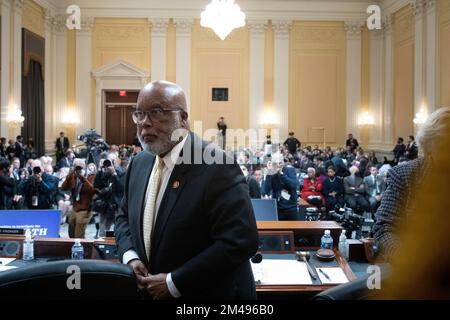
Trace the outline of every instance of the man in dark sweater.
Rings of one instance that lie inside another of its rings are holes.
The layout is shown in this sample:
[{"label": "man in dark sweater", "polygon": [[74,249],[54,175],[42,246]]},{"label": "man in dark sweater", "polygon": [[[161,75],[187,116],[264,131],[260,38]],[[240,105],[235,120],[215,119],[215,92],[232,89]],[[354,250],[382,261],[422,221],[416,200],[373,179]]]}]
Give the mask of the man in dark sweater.
[{"label": "man in dark sweater", "polygon": [[284,146],[286,146],[290,154],[295,155],[297,150],[298,149],[299,149],[301,145],[300,141],[296,138],[294,136],[294,132],[289,132],[289,136],[284,143]]}]

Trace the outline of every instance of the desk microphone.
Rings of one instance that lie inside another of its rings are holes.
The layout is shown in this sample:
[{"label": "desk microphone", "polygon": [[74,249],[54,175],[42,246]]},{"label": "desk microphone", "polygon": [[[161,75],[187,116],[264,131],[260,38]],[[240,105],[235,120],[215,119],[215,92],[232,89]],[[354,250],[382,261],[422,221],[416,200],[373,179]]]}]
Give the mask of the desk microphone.
[{"label": "desk microphone", "polygon": [[258,252],[251,258],[251,262],[257,264],[261,263],[263,259],[262,253]]}]

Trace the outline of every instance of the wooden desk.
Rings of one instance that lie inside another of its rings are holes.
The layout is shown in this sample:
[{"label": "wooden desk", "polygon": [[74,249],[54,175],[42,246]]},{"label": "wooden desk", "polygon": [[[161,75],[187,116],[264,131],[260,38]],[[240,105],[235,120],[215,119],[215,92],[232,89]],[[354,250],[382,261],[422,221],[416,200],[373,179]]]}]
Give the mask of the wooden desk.
[{"label": "wooden desk", "polygon": [[[291,298],[301,296],[312,296],[322,291],[335,287],[337,285],[320,285],[315,284],[311,285],[256,285],[256,289],[259,297],[262,298],[266,297],[269,298]],[[350,282],[357,278],[353,272],[345,259],[341,256],[340,252],[336,249],[334,249],[337,265],[341,267]]]}]

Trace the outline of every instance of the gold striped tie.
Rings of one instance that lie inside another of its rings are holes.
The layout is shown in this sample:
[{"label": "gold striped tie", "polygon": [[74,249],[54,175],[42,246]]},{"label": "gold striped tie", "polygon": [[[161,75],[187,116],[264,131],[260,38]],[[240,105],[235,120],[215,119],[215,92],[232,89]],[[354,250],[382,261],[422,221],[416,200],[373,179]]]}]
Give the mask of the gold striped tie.
[{"label": "gold striped tie", "polygon": [[164,167],[164,162],[160,157],[156,157],[155,161],[157,161],[154,168],[155,170],[152,175],[150,180],[147,189],[146,201],[144,209],[143,226],[143,234],[146,253],[148,258],[150,259],[151,235],[154,224],[155,217],[156,213],[156,202],[161,182],[161,179]]}]

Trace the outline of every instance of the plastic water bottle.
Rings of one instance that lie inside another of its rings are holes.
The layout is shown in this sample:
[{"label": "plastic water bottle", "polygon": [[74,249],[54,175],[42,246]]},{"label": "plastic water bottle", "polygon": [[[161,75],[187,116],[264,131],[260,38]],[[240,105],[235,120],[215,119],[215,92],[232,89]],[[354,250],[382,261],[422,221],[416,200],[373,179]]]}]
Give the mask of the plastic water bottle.
[{"label": "plastic water bottle", "polygon": [[34,242],[32,238],[31,237],[31,232],[28,228],[25,233],[25,240],[23,246],[23,260],[33,260],[34,258]]},{"label": "plastic water bottle", "polygon": [[321,239],[321,248],[324,249],[333,249],[333,239],[330,234],[330,230],[325,230],[324,234]]},{"label": "plastic water bottle", "polygon": [[75,242],[73,246],[72,247],[71,254],[71,258],[73,259],[77,259],[79,260],[84,259],[84,249],[80,242],[80,239],[75,239]]},{"label": "plastic water bottle", "polygon": [[342,232],[339,238],[339,241],[338,248],[342,256],[346,259],[348,259],[348,252],[347,243],[346,230],[342,230]]}]

